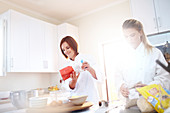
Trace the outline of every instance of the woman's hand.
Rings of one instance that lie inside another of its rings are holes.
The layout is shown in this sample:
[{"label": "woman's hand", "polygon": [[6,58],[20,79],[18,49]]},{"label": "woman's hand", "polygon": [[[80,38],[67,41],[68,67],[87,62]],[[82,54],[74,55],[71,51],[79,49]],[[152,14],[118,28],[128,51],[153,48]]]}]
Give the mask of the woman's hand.
[{"label": "woman's hand", "polygon": [[76,82],[79,76],[79,73],[77,76],[75,71],[74,70],[70,75],[70,78],[72,78],[72,81],[75,82]]},{"label": "woman's hand", "polygon": [[125,85],[127,84],[122,84],[120,88],[120,91],[123,96],[127,98],[129,95],[129,91],[127,86]]},{"label": "woman's hand", "polygon": [[[137,83],[137,85],[136,83],[134,87],[136,88],[140,88],[148,85],[140,83],[139,83]],[[140,96],[141,96],[140,92],[139,95]],[[136,89],[136,91],[137,91],[137,90]]]},{"label": "woman's hand", "polygon": [[85,71],[86,70],[90,72],[95,79],[97,79],[95,71],[88,63],[89,62],[83,62],[81,68]]},{"label": "woman's hand", "polygon": [[74,89],[78,78],[80,74],[79,72],[77,76],[75,71],[74,71],[70,74],[70,78],[72,78],[72,81],[70,81],[69,86],[71,89]]},{"label": "woman's hand", "polygon": [[89,62],[83,62],[81,67],[85,72],[85,70],[89,71],[91,67],[90,66],[88,63]]},{"label": "woman's hand", "polygon": [[140,88],[148,85],[140,83],[139,83],[137,83],[137,85],[136,83],[134,87],[136,88]]}]

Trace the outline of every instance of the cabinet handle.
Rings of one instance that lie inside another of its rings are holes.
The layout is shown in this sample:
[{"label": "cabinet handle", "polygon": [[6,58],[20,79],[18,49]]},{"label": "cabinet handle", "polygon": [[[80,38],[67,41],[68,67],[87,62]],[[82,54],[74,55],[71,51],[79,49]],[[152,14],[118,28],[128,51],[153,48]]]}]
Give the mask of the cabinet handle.
[{"label": "cabinet handle", "polygon": [[3,23],[3,45],[4,43],[3,50],[3,73],[4,77],[6,74],[6,70],[7,66],[6,67],[7,63],[7,59],[6,61],[7,55],[7,50],[6,52],[7,48],[7,22],[4,18]]},{"label": "cabinet handle", "polygon": [[48,61],[43,61],[43,65],[44,69],[48,69]]},{"label": "cabinet handle", "polygon": [[161,27],[161,21],[159,16],[158,19],[158,27]]},{"label": "cabinet handle", "polygon": [[155,30],[157,27],[157,23],[156,18],[153,18],[154,23],[155,27],[154,26]]},{"label": "cabinet handle", "polygon": [[11,58],[11,60],[10,65],[11,63],[10,67],[13,68],[13,58]]}]

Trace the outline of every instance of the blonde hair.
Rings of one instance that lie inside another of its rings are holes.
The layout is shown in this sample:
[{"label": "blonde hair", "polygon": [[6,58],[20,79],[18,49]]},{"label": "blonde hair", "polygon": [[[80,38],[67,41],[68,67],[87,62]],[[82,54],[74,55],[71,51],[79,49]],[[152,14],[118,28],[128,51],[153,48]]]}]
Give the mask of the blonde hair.
[{"label": "blonde hair", "polygon": [[149,54],[152,50],[153,46],[151,46],[148,42],[145,34],[143,29],[143,25],[141,24],[142,23],[137,20],[133,19],[128,19],[130,20],[127,20],[123,23],[122,28],[124,29],[133,28],[137,30],[137,31],[141,33],[141,37],[140,38],[146,49]]}]

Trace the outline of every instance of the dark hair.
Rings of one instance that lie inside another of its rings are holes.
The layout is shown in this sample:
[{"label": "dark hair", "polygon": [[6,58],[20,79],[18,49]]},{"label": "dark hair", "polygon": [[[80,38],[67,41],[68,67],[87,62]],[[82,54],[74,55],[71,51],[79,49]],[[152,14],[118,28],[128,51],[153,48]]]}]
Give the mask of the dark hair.
[{"label": "dark hair", "polygon": [[62,53],[65,57],[65,58],[69,58],[68,57],[65,53],[64,55],[64,51],[62,49],[62,44],[65,42],[67,42],[69,46],[73,49],[76,55],[78,55],[78,45],[76,41],[74,40],[75,39],[70,36],[66,36],[61,40],[60,45],[60,49]]}]

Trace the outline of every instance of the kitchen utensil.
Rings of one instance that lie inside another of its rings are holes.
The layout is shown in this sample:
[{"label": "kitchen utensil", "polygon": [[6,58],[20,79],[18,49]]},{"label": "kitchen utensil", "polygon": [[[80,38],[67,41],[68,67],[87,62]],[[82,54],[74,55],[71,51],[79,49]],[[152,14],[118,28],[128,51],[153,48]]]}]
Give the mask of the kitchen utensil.
[{"label": "kitchen utensil", "polygon": [[82,105],[86,100],[88,96],[84,95],[86,96],[77,96],[69,98],[70,101],[75,105]]},{"label": "kitchen utensil", "polygon": [[161,61],[157,60],[156,61],[157,65],[158,64],[168,72],[170,73],[170,64],[169,62],[167,68]]},{"label": "kitchen utensil", "polygon": [[99,102],[99,106],[102,107],[108,107],[110,102],[111,103],[118,100],[114,100],[108,101],[102,100],[100,101]]},{"label": "kitchen utensil", "polygon": [[102,107],[108,107],[108,103],[110,102],[103,100],[101,101],[99,101],[99,106]]},{"label": "kitchen utensil", "polygon": [[12,91],[10,94],[10,98],[11,102],[16,108],[21,109],[26,108],[28,106],[27,93],[25,90],[20,90],[18,91]]}]

